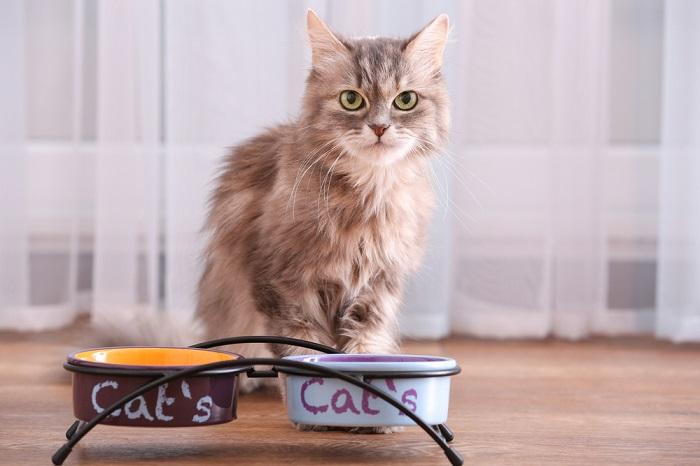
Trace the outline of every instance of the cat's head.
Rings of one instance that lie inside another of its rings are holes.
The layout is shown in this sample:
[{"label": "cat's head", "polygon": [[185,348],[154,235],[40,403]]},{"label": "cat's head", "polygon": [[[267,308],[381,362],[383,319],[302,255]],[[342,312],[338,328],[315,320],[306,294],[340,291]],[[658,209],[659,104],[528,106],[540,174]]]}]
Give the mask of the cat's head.
[{"label": "cat's head", "polygon": [[307,28],[312,51],[312,68],[308,78],[304,102],[303,121],[317,145],[322,145],[320,153],[334,149],[342,149],[344,157],[375,165],[388,165],[400,160],[435,152],[446,142],[449,126],[448,98],[441,70],[443,52],[449,29],[448,15],[440,15],[419,32],[406,39],[381,38],[375,37],[347,39],[334,34],[310,9],[307,16]]}]

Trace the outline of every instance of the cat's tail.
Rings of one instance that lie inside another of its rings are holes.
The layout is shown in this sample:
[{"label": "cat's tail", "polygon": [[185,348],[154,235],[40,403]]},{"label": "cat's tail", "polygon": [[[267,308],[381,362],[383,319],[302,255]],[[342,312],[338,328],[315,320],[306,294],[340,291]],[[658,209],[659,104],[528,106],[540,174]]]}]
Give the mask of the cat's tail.
[{"label": "cat's tail", "polygon": [[205,335],[204,325],[196,317],[182,313],[167,313],[156,310],[135,309],[125,309],[118,312],[100,313],[93,317],[91,324],[92,333],[90,337],[91,343],[96,346],[136,346],[140,345],[157,346],[188,346],[202,341]]}]

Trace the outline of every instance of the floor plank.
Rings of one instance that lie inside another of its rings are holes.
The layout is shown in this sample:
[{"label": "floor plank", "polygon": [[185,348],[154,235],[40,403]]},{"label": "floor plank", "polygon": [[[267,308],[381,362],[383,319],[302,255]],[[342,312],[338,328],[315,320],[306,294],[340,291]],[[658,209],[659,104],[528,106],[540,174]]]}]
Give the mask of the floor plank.
[{"label": "floor plank", "polygon": [[[581,343],[554,341],[526,342],[505,342],[452,339],[442,342],[409,342],[404,345],[405,352],[449,355],[457,359],[464,371],[453,380],[449,423],[456,435],[455,445],[469,464],[586,464],[655,464],[682,465],[700,464],[700,346],[677,346],[648,339],[594,340]],[[289,425],[281,401],[269,394],[260,393],[244,397],[239,404],[239,419],[229,424],[207,427],[171,429],[126,428],[99,426],[75,450],[65,464],[115,465],[120,464],[216,465],[229,463],[259,465],[294,463],[298,465],[357,464],[427,465],[447,463],[441,451],[416,427],[395,434],[367,436],[335,432],[298,432]],[[26,335],[0,333],[0,465],[48,464],[52,451],[62,444],[64,428],[72,421],[70,377],[60,367],[66,353],[74,349],[81,336],[76,331]]]}]

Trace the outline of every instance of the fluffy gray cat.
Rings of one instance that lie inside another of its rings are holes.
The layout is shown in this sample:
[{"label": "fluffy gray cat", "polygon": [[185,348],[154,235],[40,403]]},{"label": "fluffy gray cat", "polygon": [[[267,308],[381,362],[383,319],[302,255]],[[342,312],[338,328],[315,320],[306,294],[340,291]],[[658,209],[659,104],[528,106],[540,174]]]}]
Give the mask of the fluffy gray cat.
[{"label": "fluffy gray cat", "polygon": [[[299,119],[271,129],[232,149],[213,194],[207,224],[210,235],[205,254],[205,268],[199,284],[199,301],[195,321],[138,312],[107,316],[95,325],[102,328],[102,342],[145,344],[190,344],[205,338],[272,334],[316,341],[348,352],[389,353],[398,350],[397,317],[405,278],[418,268],[433,202],[429,163],[448,138],[449,118],[448,98],[441,71],[443,50],[448,33],[448,17],[442,14],[409,39],[371,38],[346,39],[335,34],[310,10],[306,19],[313,58]],[[301,350],[283,346],[250,345],[234,349],[248,357],[285,356]],[[241,389],[249,392],[260,379],[245,379]]]},{"label": "fluffy gray cat", "polygon": [[[385,353],[398,350],[397,317],[405,278],[419,265],[433,199],[428,163],[448,138],[449,118],[448,98],[441,71],[443,50],[448,33],[448,17],[442,14],[409,39],[373,38],[346,39],[335,34],[310,10],[306,19],[312,52],[312,67],[307,80],[301,115],[296,122],[272,128],[232,150],[213,196],[207,226],[212,235],[206,251],[206,265],[199,287],[198,315],[211,338],[235,335],[273,334],[316,341],[350,352]],[[300,350],[283,346],[267,348],[252,345],[238,350],[249,357],[285,356]]]}]

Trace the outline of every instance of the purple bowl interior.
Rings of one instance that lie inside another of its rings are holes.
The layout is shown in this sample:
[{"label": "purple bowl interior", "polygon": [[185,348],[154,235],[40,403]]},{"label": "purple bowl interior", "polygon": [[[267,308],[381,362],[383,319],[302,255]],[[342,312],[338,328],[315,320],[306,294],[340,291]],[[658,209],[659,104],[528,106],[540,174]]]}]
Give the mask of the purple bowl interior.
[{"label": "purple bowl interior", "polygon": [[457,363],[454,359],[437,356],[404,354],[308,354],[306,355],[289,356],[284,359],[325,366],[337,370],[369,374],[374,373],[401,372],[418,372],[448,370],[455,368]]},{"label": "purple bowl interior", "polygon": [[307,362],[336,362],[359,363],[395,363],[418,362],[426,362],[443,361],[445,358],[429,356],[407,355],[388,355],[356,354],[330,354],[326,355],[300,356],[288,358]]}]

